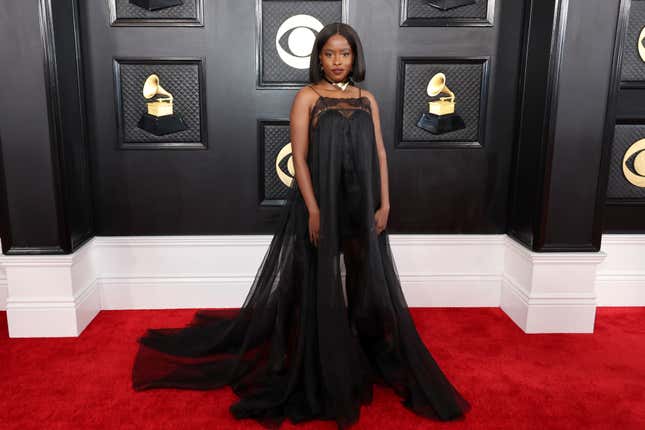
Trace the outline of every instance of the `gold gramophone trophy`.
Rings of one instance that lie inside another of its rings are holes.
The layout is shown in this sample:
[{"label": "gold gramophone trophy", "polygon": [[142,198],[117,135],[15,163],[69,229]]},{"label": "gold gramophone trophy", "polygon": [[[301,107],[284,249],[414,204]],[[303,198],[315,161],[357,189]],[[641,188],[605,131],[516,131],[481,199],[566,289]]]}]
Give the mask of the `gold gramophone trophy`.
[{"label": "gold gramophone trophy", "polygon": [[443,11],[451,9],[476,3],[476,0],[428,0],[429,5]]},{"label": "gold gramophone trophy", "polygon": [[129,0],[129,4],[130,3],[150,11],[154,11],[163,9],[175,6],[182,5],[184,0]]},{"label": "gold gramophone trophy", "polygon": [[143,87],[143,96],[147,99],[151,99],[154,97],[153,101],[147,103],[147,112],[143,114],[138,123],[138,127],[152,134],[159,136],[177,132],[187,129],[187,126],[181,116],[173,112],[173,96],[167,91],[159,85],[159,77],[155,74],[151,74],[146,80]]},{"label": "gold gramophone trophy", "polygon": [[448,97],[441,97],[437,100],[429,102],[429,112],[423,114],[417,123],[417,126],[434,134],[440,134],[465,128],[465,124],[463,120],[459,115],[455,113],[455,94],[445,85],[446,79],[445,74],[441,73],[437,73],[430,80],[427,87],[427,95],[434,97],[442,93],[448,94]]}]

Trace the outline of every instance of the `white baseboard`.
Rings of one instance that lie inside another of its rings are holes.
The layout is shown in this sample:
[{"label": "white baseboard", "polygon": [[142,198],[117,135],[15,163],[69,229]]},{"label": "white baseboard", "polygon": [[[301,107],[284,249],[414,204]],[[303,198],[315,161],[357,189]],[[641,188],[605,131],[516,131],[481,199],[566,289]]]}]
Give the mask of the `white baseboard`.
[{"label": "white baseboard", "polygon": [[[6,276],[6,273],[4,269],[0,263],[0,311],[6,311],[6,302],[8,295],[8,288]],[[0,248],[1,246],[1,240],[0,242]]]},{"label": "white baseboard", "polygon": [[95,258],[91,244],[87,244],[71,255],[37,255],[3,256],[0,261],[6,273],[8,296],[6,306],[8,327],[10,337],[59,337],[78,336],[100,311],[100,295],[99,284],[94,262]]},{"label": "white baseboard", "polygon": [[48,297],[10,298],[7,303],[10,337],[18,338],[23,337],[74,337],[80,334],[100,311],[100,293],[97,282],[93,282],[75,296],[70,298],[62,297]]},{"label": "white baseboard", "polygon": [[596,282],[597,294],[598,298],[597,300],[598,306],[645,306],[645,272],[627,273],[609,273],[606,272],[598,274]]},{"label": "white baseboard", "polygon": [[[123,237],[114,238],[96,237],[93,242],[99,259],[102,309],[156,309],[212,307],[238,307],[242,305],[256,274],[257,269],[270,243],[271,236],[227,236],[223,237],[168,237],[141,238]],[[501,256],[504,251],[504,235],[439,236],[423,235],[390,235],[390,242],[404,293],[410,306],[499,306]],[[345,272],[341,259],[341,271]]]},{"label": "white baseboard", "polygon": [[607,254],[607,258],[599,265],[596,279],[597,299],[598,306],[645,306],[645,235],[611,234],[603,235],[601,249]]},{"label": "white baseboard", "polygon": [[8,293],[8,291],[6,279],[0,279],[0,311],[5,311],[6,309],[6,304]]},{"label": "white baseboard", "polygon": [[596,306],[594,295],[567,294],[529,295],[518,283],[508,276],[504,276],[502,282],[501,300],[500,307],[525,333],[593,333]]},{"label": "white baseboard", "polygon": [[[238,236],[191,236],[95,237],[71,256],[0,256],[0,305],[7,309],[11,337],[77,336],[101,309],[153,309],[239,307],[243,302],[271,240],[269,235],[242,235]],[[592,329],[596,305],[645,306],[645,235],[629,236],[618,235],[603,237],[603,251],[599,253],[533,253],[505,235],[390,235],[390,244],[405,297],[409,307],[500,307],[526,332],[587,332]],[[608,257],[598,265],[605,253]]]},{"label": "white baseboard", "polygon": [[151,275],[131,277],[105,276],[100,279],[102,309],[110,310],[127,309],[162,309],[185,308],[221,308],[240,307],[253,281],[253,276],[247,275],[212,275],[208,276],[184,274],[160,277]]},{"label": "white baseboard", "polygon": [[525,333],[593,333],[596,304],[595,281],[597,267],[606,256],[603,252],[594,253],[572,252],[559,252],[537,253],[531,251],[509,238],[507,241],[500,307]]}]

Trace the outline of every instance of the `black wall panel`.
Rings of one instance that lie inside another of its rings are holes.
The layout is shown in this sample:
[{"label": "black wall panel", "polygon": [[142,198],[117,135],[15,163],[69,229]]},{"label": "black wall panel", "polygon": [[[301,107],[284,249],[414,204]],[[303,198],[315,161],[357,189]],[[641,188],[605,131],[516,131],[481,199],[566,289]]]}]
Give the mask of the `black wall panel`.
[{"label": "black wall panel", "polygon": [[[638,140],[645,138],[645,63],[645,59],[641,57],[641,52],[645,57],[645,46],[642,40],[645,35],[645,0],[621,0],[621,12],[618,18],[613,69],[613,81],[614,91],[608,100],[608,116],[606,126],[605,142],[610,151],[607,184],[607,190],[604,213],[603,232],[610,233],[645,233],[645,187],[629,183],[623,170],[624,153]],[[629,170],[633,172],[633,165],[628,165]],[[639,42],[642,48],[639,54]]]},{"label": "black wall panel", "polygon": [[51,3],[51,27],[47,32],[53,35],[55,51],[49,54],[46,76],[49,80],[49,101],[50,123],[55,123],[54,127],[56,135],[51,136],[58,156],[58,168],[60,177],[61,197],[64,203],[64,229],[72,242],[67,248],[75,249],[93,236],[93,215],[92,192],[89,158],[89,147],[86,130],[85,88],[78,16],[78,0],[47,0],[42,3]]},{"label": "black wall panel", "polygon": [[3,219],[3,252],[9,254],[69,253],[93,236],[93,227],[90,173],[84,100],[84,83],[78,19],[78,0],[29,0],[22,2],[3,2],[0,8],[0,55],[3,59],[3,65],[0,69],[0,79],[3,83],[0,98],[0,133],[3,155],[2,173],[6,190],[2,197],[7,216]]},{"label": "black wall panel", "polygon": [[609,144],[604,141],[608,98],[612,90],[612,55],[620,0],[531,0],[529,19],[526,25],[521,106],[508,233],[534,251],[549,252],[569,251],[594,252],[600,248]]},{"label": "black wall panel", "polygon": [[[260,0],[188,2],[188,6],[157,13],[128,10],[124,1],[31,0],[3,3],[0,8],[1,53],[12,65],[2,69],[0,144],[4,193],[0,220],[5,253],[70,252],[93,234],[106,235],[271,233],[279,211],[289,173],[288,115],[295,92],[302,84],[302,71],[288,71],[274,49],[273,31],[285,20],[262,15],[266,3],[286,16],[302,5],[316,16],[309,1]],[[360,85],[372,91],[378,99],[389,167],[391,200],[390,231],[400,233],[509,233],[529,245],[538,237],[541,250],[593,249],[601,211],[592,202],[606,202],[603,232],[644,232],[645,207],[639,190],[631,189],[620,176],[621,151],[645,128],[645,74],[641,79],[637,39],[642,33],[645,0],[597,1],[592,13],[583,0],[481,0],[443,14],[414,0],[328,0],[317,3],[334,8],[317,17],[324,21],[333,15],[352,25],[362,37],[367,61],[367,80]],[[143,68],[122,81],[114,62],[136,59],[154,61],[198,58],[199,77],[177,81],[197,88],[180,89],[178,94],[198,102],[178,107],[194,120],[190,133],[145,147],[131,124],[146,106],[137,94]],[[452,136],[424,139],[411,121],[428,105],[422,89],[428,76],[405,75],[405,61],[426,59],[429,75],[437,64],[448,71],[448,83],[476,125]],[[449,67],[480,59],[474,80]],[[575,224],[567,222],[572,201],[584,201],[573,209],[582,211]],[[554,7],[561,4],[568,15],[554,27]],[[133,147],[118,139],[128,125]],[[582,103],[591,88],[600,89],[591,103]],[[601,92],[608,79],[614,84],[608,98]],[[605,141],[600,151],[596,138],[605,126]],[[129,102],[134,117],[120,117]],[[614,25],[616,40],[605,37]]]},{"label": "black wall panel", "polygon": [[[204,3],[204,27],[184,28],[109,27],[109,11],[98,2],[83,2],[82,15],[91,139],[93,145],[97,235],[271,233],[280,208],[271,204],[281,198],[266,178],[266,158],[274,149],[260,147],[258,120],[287,119],[296,88],[257,87],[258,31],[257,0],[234,1],[215,0]],[[368,72],[363,86],[374,93],[379,103],[384,138],[388,154],[391,202],[390,231],[400,233],[501,233],[505,232],[509,169],[513,142],[523,2],[496,0],[494,27],[408,27],[399,25],[400,3],[387,0],[357,0],[343,3],[344,19],[357,30],[364,44]],[[207,111],[208,149],[201,151],[124,151],[117,148],[117,125],[112,70],[113,58],[158,58],[180,56],[204,58]],[[486,147],[469,148],[396,148],[397,73],[401,57],[490,57],[486,123],[482,128]]]}]

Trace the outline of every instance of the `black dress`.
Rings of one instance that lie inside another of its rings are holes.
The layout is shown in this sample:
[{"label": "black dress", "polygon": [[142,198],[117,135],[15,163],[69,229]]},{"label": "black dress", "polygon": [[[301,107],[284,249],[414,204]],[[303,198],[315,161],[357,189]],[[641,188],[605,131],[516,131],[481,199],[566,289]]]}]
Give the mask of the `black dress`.
[{"label": "black dress", "polygon": [[[340,428],[347,428],[358,420],[361,405],[372,401],[372,383],[386,384],[403,399],[404,405],[419,415],[438,420],[451,420],[461,417],[471,407],[446,378],[419,337],[404,298],[389,243],[387,229],[376,235],[374,213],[380,206],[380,173],[369,99],[365,97],[339,99],[320,96],[311,112],[307,160],[320,213],[320,227],[318,248],[310,242],[308,232],[308,212],[294,178],[278,226],[242,307],[238,310],[199,310],[186,327],[150,329],[141,339],[133,370],[133,386],[135,390],[165,387],[193,389],[210,389],[230,385],[240,400],[229,408],[235,418],[253,418],[267,427],[276,428],[286,417],[295,422],[317,419],[335,420]],[[341,252],[346,266],[345,289],[339,265]]]}]

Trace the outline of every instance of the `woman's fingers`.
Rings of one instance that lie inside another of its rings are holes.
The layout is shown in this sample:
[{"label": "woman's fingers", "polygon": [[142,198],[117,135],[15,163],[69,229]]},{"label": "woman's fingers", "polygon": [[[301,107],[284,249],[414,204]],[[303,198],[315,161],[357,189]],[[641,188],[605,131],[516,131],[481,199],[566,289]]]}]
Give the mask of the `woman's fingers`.
[{"label": "woman's fingers", "polygon": [[319,239],[319,235],[318,231],[314,231],[310,229],[309,234],[309,236],[310,242],[316,246],[318,246]]}]

